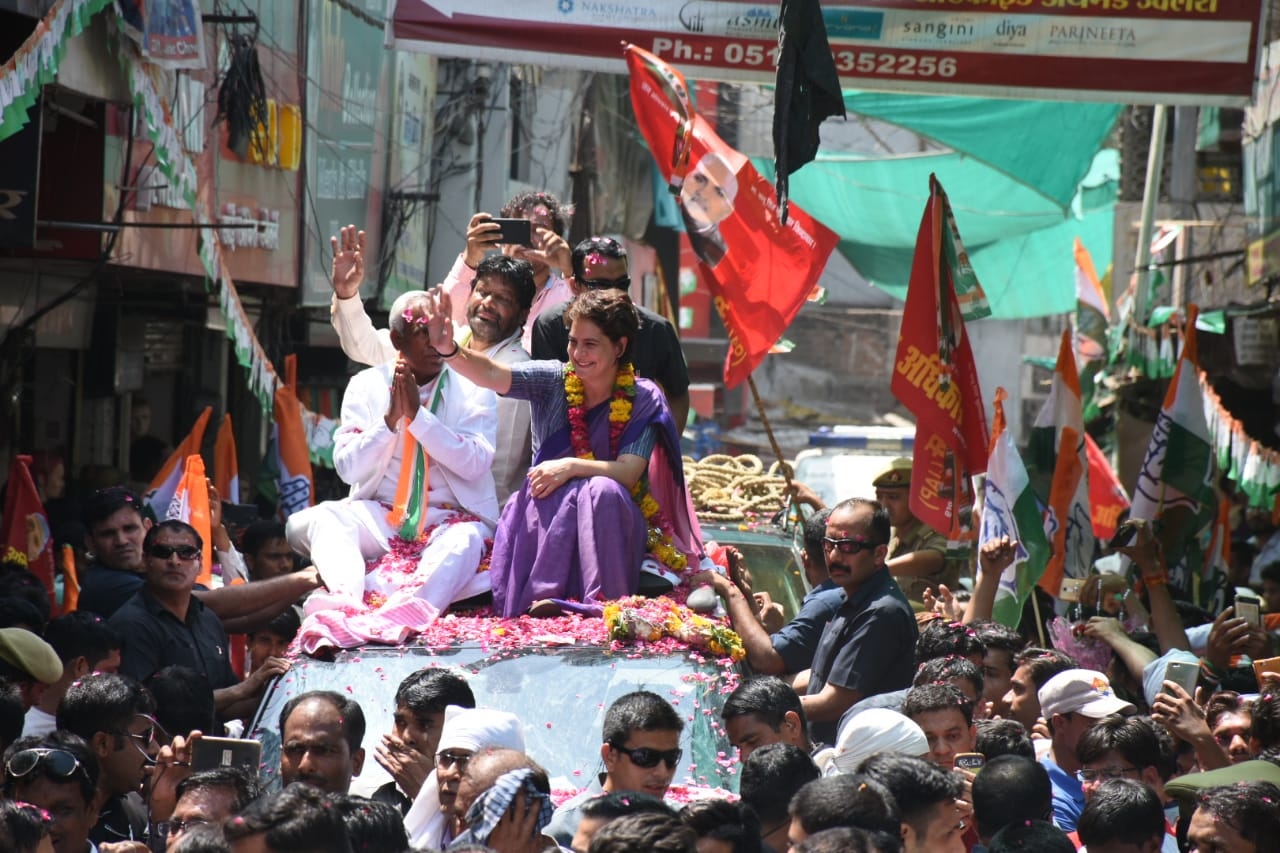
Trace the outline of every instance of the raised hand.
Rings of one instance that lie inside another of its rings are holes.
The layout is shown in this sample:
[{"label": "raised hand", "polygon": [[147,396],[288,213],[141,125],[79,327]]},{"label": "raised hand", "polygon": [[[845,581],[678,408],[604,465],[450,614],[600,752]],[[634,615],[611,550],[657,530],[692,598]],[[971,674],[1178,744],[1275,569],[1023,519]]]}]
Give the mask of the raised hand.
[{"label": "raised hand", "polygon": [[340,228],[340,236],[331,238],[331,247],[333,251],[332,284],[335,293],[339,299],[348,299],[357,295],[364,277],[364,256],[366,245],[366,233],[352,225]]},{"label": "raised hand", "polygon": [[498,248],[498,241],[500,237],[500,228],[489,213],[480,212],[473,215],[468,224],[464,260],[467,265],[474,269],[484,258],[488,251]]},{"label": "raised hand", "polygon": [[979,563],[982,571],[1000,574],[1010,565],[1014,562],[1018,542],[1006,535],[999,538],[988,540],[981,545],[979,552]]},{"label": "raised hand", "polygon": [[393,734],[387,733],[382,736],[381,744],[376,747],[374,755],[376,761],[393,779],[410,798],[415,798],[423,785],[434,766],[434,756],[427,756]]},{"label": "raised hand", "polygon": [[563,271],[572,269],[571,258],[572,253],[570,247],[564,239],[549,228],[541,227],[535,227],[534,248],[523,248],[517,251],[517,256],[531,260],[539,260],[556,270]]},{"label": "raised hand", "polygon": [[448,294],[438,287],[429,291],[425,304],[428,338],[430,345],[438,352],[449,355],[455,348],[451,301]]}]

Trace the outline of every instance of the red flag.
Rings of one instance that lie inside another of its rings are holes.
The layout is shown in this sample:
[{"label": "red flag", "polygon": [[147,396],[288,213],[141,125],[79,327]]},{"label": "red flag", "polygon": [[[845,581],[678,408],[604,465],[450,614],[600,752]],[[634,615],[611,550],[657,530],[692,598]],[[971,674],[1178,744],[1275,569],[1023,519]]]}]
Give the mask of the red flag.
[{"label": "red flag", "polygon": [[1086,432],[1085,443],[1087,457],[1092,527],[1095,536],[1102,539],[1109,539],[1115,536],[1120,515],[1130,507],[1130,500],[1105,455],[1092,438]]},{"label": "red flag", "polygon": [[729,332],[730,344],[724,371],[726,386],[733,387],[745,380],[780,338],[812,292],[838,239],[836,234],[792,203],[787,224],[780,224],[774,187],[758,173],[747,157],[727,146],[693,109],[684,77],[643,48],[628,45],[625,52],[631,76],[631,102],[639,125],[662,175],[679,198],[688,236],[698,258],[697,275],[710,292]]},{"label": "red flag", "polygon": [[[919,229],[890,390],[917,418],[909,506],[919,520],[957,542],[976,538],[974,523],[962,529],[959,510],[972,507],[969,477],[987,470],[987,427],[976,367],[956,292],[952,245],[949,222],[949,204],[940,183],[931,175],[931,193]],[[961,252],[960,263],[968,264]]]},{"label": "red flag", "polygon": [[43,584],[54,607],[54,615],[58,613],[53,583],[54,556],[50,527],[41,500],[30,471],[32,457],[28,455],[16,455],[10,467],[3,508],[3,544],[14,549],[25,558],[29,569]]}]

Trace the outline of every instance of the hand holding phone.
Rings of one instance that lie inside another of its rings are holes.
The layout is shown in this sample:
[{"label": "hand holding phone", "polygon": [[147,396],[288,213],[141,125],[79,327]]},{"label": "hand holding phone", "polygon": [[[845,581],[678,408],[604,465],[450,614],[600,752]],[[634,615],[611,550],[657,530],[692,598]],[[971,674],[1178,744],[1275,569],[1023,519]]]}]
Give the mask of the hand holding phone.
[{"label": "hand holding phone", "polygon": [[[1184,690],[1190,697],[1194,698],[1200,672],[1198,663],[1192,663],[1187,661],[1171,660],[1166,665],[1162,678],[1162,682],[1171,682],[1176,684]],[[1162,687],[1161,692],[1168,692]]]},{"label": "hand holding phone", "polygon": [[955,755],[954,764],[957,769],[963,769],[975,773],[982,769],[985,764],[985,757],[982,753],[972,752],[960,753]]},{"label": "hand holding phone", "polygon": [[1245,620],[1250,626],[1258,628],[1262,627],[1261,610],[1261,599],[1253,597],[1237,596],[1234,608],[1234,615]]}]

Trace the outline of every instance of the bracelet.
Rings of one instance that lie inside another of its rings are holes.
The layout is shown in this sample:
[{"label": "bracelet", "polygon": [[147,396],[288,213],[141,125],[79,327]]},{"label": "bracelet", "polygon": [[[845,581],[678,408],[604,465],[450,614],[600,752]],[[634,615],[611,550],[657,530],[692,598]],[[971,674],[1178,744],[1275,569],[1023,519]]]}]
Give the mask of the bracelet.
[{"label": "bracelet", "polygon": [[437,353],[442,360],[450,360],[456,357],[459,353],[461,347],[455,342],[455,347],[453,351],[447,355],[441,352],[437,351]]},{"label": "bracelet", "polygon": [[1147,589],[1155,587],[1167,585],[1168,581],[1168,577],[1166,573],[1162,573],[1158,575],[1144,575],[1140,578]]}]

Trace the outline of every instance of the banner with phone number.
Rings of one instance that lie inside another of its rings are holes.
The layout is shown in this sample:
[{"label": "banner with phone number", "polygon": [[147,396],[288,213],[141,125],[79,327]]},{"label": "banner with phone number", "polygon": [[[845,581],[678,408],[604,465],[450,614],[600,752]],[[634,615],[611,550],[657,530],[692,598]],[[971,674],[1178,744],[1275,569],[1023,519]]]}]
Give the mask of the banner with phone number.
[{"label": "banner with phone number", "polygon": [[[1124,103],[1243,105],[1250,97],[1257,65],[1262,0],[870,0],[858,3],[823,3],[823,16],[843,88],[958,95],[997,96]],[[700,80],[773,82],[777,52],[778,4],[714,0],[494,0],[480,5],[470,0],[396,0],[386,33],[389,46],[447,56],[624,73],[620,42],[634,43]]]}]

